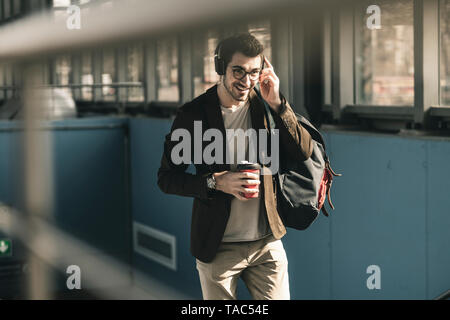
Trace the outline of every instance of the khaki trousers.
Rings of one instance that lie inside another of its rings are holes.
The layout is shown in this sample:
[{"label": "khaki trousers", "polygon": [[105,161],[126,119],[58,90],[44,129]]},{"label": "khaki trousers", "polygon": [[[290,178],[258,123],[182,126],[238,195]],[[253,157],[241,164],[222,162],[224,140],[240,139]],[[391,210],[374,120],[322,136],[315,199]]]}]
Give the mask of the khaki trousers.
[{"label": "khaki trousers", "polygon": [[266,300],[270,299],[285,300],[290,300],[288,273],[288,264],[286,254],[281,240],[277,240],[271,235],[263,239],[249,242],[244,242],[222,243],[214,260],[210,263],[201,262],[197,258],[196,262],[201,284],[203,299],[208,300],[224,300],[237,299],[236,295],[238,279],[241,277],[248,289],[254,300]]}]

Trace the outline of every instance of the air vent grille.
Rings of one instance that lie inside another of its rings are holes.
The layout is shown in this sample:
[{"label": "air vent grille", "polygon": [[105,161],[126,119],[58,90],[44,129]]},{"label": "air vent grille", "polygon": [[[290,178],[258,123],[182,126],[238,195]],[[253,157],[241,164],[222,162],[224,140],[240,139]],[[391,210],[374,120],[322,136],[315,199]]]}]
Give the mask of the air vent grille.
[{"label": "air vent grille", "polygon": [[133,237],[134,251],[171,269],[176,270],[176,238],[172,235],[142,224],[135,222],[133,224]]}]

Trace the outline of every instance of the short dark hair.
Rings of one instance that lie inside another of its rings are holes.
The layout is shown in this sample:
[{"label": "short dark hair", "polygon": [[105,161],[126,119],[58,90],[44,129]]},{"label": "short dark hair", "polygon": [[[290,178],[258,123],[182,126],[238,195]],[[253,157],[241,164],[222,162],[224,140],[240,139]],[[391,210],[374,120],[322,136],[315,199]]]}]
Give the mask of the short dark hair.
[{"label": "short dark hair", "polygon": [[240,33],[227,38],[222,40],[218,45],[216,51],[224,62],[224,67],[226,69],[233,56],[237,51],[243,54],[248,57],[255,57],[262,54],[264,47],[254,36],[247,32],[248,33]]}]

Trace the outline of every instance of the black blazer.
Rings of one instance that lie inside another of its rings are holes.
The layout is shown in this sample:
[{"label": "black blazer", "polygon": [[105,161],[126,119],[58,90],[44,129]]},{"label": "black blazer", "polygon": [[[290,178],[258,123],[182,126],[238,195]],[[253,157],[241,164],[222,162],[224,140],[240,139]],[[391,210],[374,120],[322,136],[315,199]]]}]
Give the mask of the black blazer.
[{"label": "black blazer", "polygon": [[[208,192],[205,177],[211,172],[230,171],[230,165],[225,163],[208,165],[204,163],[195,164],[196,174],[186,173],[189,164],[175,165],[171,160],[171,150],[179,141],[171,141],[171,135],[173,131],[179,128],[187,129],[191,135],[191,163],[194,163],[194,121],[202,121],[202,135],[208,128],[217,128],[226,137],[223,119],[217,92],[217,84],[203,94],[179,108],[170,133],[166,135],[160,170],[158,170],[158,185],[164,193],[190,197],[194,198],[192,213],[191,230],[191,254],[202,262],[211,262],[214,258],[221,241],[229,218],[232,195],[220,191]],[[280,158],[288,154],[302,161],[310,157],[312,150],[311,135],[298,123],[294,113],[286,100],[282,97],[283,102],[278,114],[272,112],[279,134]],[[260,187],[260,195],[264,198],[265,210],[273,235],[277,240],[287,232],[277,211],[275,185],[276,181],[273,176],[264,175]],[[250,108],[252,127],[257,130],[262,129],[268,129],[264,106],[254,90],[250,94]],[[202,151],[210,142],[202,142]],[[225,156],[226,147],[224,142],[223,156]]]}]

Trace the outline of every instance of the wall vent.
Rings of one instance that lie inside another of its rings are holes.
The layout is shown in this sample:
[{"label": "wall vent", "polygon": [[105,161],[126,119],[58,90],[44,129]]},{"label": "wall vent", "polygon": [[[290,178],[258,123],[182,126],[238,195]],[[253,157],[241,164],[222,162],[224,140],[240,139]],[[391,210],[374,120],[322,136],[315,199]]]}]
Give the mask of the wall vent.
[{"label": "wall vent", "polygon": [[176,240],[175,236],[169,234],[134,221],[133,226],[133,243],[134,251],[173,270],[176,270]]}]

